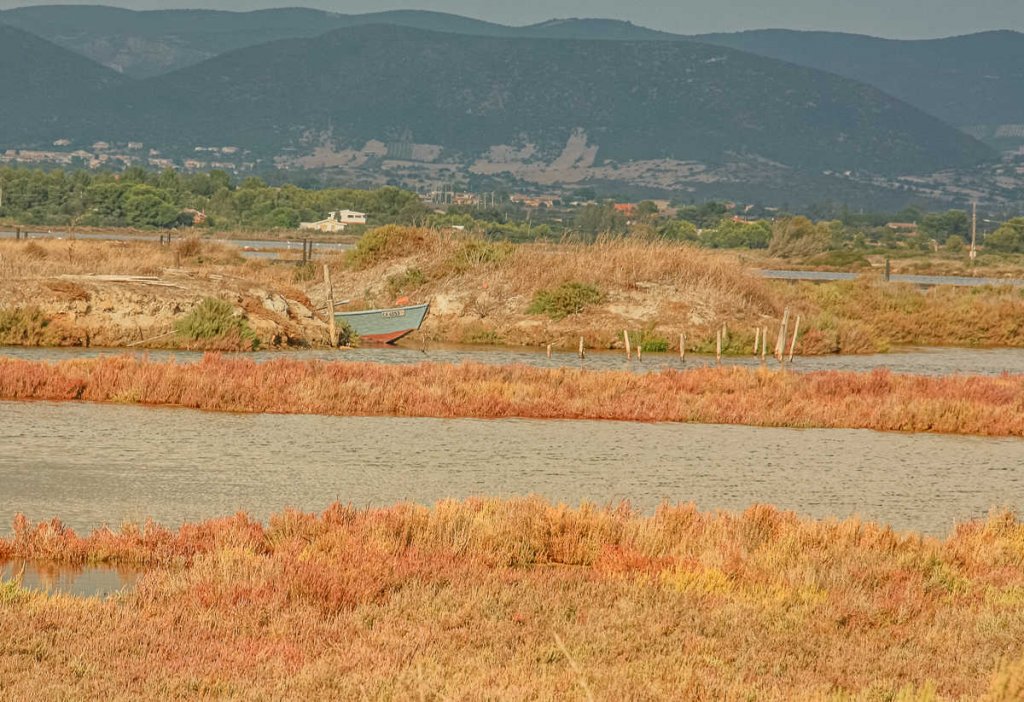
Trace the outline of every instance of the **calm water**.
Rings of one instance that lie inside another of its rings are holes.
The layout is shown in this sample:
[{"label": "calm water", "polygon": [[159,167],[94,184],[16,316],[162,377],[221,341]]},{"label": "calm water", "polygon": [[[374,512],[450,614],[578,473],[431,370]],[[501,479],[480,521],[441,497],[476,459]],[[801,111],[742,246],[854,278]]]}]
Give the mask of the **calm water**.
[{"label": "calm water", "polygon": [[[1024,349],[1002,349],[984,350],[953,348],[921,348],[874,355],[796,357],[792,368],[799,371],[832,370],[862,371],[885,367],[895,372],[931,375],[962,373],[977,374],[1024,373]],[[543,349],[441,345],[430,345],[425,351],[410,341],[408,346],[388,347],[370,347],[348,350],[305,350],[273,351],[243,354],[247,357],[260,362],[277,358],[367,361],[396,364],[418,363],[425,361],[456,363],[467,361],[496,364],[520,363],[540,367],[579,367],[580,362],[575,352],[553,352],[549,359]],[[182,362],[191,362],[202,358],[202,353],[175,351],[134,351],[129,349],[0,347],[0,356],[49,361],[130,353],[156,360],[175,359]],[[645,354],[643,362],[626,362],[623,352],[602,352],[590,351],[584,365],[588,369],[649,371],[667,368],[689,368],[714,365],[715,357],[688,354],[684,363],[674,354]],[[760,362],[751,356],[723,358],[723,364],[756,367]],[[772,360],[768,366],[774,368],[778,365]]]},{"label": "calm water", "polygon": [[[1017,287],[1024,286],[1024,279],[1012,278],[998,278],[905,274],[898,274],[892,273],[889,280],[894,283],[905,283],[922,286],[950,285],[960,287],[971,287],[987,285],[1009,285]],[[782,280],[831,281],[854,280],[864,274],[851,272],[831,271],[764,270],[757,270],[758,274],[765,278]],[[867,274],[881,278],[880,274],[876,272]]]},{"label": "calm water", "polygon": [[66,593],[79,596],[90,596],[106,597],[129,590],[134,586],[140,576],[137,570],[99,566],[90,566],[82,567],[36,563],[20,561],[0,562],[0,580],[19,579],[21,586],[29,589],[51,593]]},{"label": "calm water", "polygon": [[0,403],[0,533],[8,534],[12,517],[21,510],[33,521],[58,516],[77,530],[151,518],[168,525],[246,510],[260,518],[289,506],[314,512],[337,500],[358,506],[385,505],[404,500],[429,504],[447,497],[540,495],[554,501],[612,503],[627,499],[646,512],[662,501],[697,503],[703,509],[740,510],[754,503],[771,503],[812,517],[859,515],[896,526],[944,536],[956,521],[985,515],[991,507],[1024,507],[1024,442],[1017,440],[879,433],[866,431],[763,429],[747,427],[570,421],[349,418],[284,415],[234,415],[187,410],[70,403]]}]

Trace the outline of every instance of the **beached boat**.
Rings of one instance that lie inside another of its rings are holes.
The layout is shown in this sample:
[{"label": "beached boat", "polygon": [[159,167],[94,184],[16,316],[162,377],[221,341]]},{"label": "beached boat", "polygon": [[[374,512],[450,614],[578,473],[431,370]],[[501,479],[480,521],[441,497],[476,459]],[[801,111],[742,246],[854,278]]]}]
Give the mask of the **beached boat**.
[{"label": "beached boat", "polygon": [[419,328],[429,309],[429,303],[382,309],[377,309],[347,312],[335,312],[335,318],[338,323],[347,323],[362,341],[377,343],[392,343]]}]

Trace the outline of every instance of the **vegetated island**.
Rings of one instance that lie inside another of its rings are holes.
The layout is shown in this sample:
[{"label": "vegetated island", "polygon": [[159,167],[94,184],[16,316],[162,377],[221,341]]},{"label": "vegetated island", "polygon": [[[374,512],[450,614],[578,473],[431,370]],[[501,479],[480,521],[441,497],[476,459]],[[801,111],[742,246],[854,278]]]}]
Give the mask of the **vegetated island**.
[{"label": "vegetated island", "polygon": [[899,700],[909,702],[973,699],[1008,702],[1024,697],[1024,526],[1007,512],[958,526],[946,540],[896,534],[889,528],[852,519],[812,521],[764,505],[739,513],[701,513],[693,506],[664,506],[650,517],[619,508],[553,506],[538,499],[498,500],[473,499],[427,507],[407,505],[362,510],[335,504],[319,515],[285,511],[263,524],[242,514],[167,530],[150,523],[79,536],[56,520],[35,525],[18,516],[11,538],[0,539],[0,560],[18,558],[44,564],[112,564],[146,569],[135,589],[106,599],[35,593],[13,581],[0,581],[0,663],[4,693],[14,698],[100,697],[111,700],[149,698],[313,699],[624,699]]},{"label": "vegetated island", "polygon": [[929,432],[993,436],[1024,437],[1024,375],[932,377],[894,374],[888,371],[791,373],[732,367],[644,373],[535,368],[521,365],[447,364],[388,365],[362,362],[329,362],[280,359],[263,362],[208,354],[199,363],[156,362],[125,356],[48,363],[0,357],[0,400],[86,401],[171,406],[213,411],[370,416],[569,419],[688,422],[781,427],[855,428],[907,432]]},{"label": "vegetated island", "polygon": [[432,303],[419,339],[460,343],[575,348],[583,336],[588,348],[622,348],[624,331],[644,351],[676,350],[683,338],[688,351],[714,352],[717,333],[724,328],[723,354],[751,354],[758,330],[767,328],[773,345],[786,309],[801,320],[797,354],[878,352],[895,345],[1024,346],[1024,293],[1008,286],[962,289],[942,286],[925,290],[872,278],[825,284],[766,281],[747,269],[736,254],[721,253],[663,239],[608,237],[589,242],[519,244],[490,240],[476,233],[390,225],[367,231],[353,251],[327,254],[312,263],[247,260],[235,248],[190,237],[163,248],[156,243],[71,240],[0,241],[0,345],[140,347],[221,350],[328,346],[323,264],[330,266],[336,297],[350,299],[350,309],[392,306],[400,298]]}]

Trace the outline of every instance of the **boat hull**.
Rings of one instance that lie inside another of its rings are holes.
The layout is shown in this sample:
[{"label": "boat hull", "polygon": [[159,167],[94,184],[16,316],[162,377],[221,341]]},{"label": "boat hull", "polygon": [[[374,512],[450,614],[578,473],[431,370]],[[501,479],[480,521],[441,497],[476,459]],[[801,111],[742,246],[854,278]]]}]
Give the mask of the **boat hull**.
[{"label": "boat hull", "polygon": [[335,320],[340,323],[345,322],[359,337],[360,341],[385,344],[391,344],[419,328],[429,309],[429,304],[420,304],[393,308],[335,313]]}]

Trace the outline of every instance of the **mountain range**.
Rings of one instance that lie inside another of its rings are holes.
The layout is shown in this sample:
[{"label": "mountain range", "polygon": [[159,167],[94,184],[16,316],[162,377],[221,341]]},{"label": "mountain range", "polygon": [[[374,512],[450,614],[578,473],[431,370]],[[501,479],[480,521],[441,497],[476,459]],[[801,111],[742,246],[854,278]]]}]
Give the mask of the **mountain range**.
[{"label": "mountain range", "polygon": [[1006,30],[932,40],[895,40],[840,33],[773,29],[730,33],[681,36],[615,20],[565,18],[517,28],[443,13],[404,10],[351,15],[296,8],[239,13],[203,10],[137,11],[98,6],[28,6],[0,12],[0,22],[18,27],[132,77],[143,78],[170,72],[236,49],[280,39],[314,37],[334,30],[380,23],[441,32],[489,37],[645,41],[694,41],[719,45],[832,73],[871,85],[999,147],[1024,142],[1024,34]]},{"label": "mountain range", "polygon": [[[785,196],[798,187],[805,196],[881,187],[899,193],[899,176],[971,169],[995,159],[995,151],[970,135],[1001,145],[1024,110],[1024,91],[1017,89],[1024,63],[1013,51],[1022,36],[1010,32],[925,42],[892,42],[848,35],[770,31],[685,38],[612,20],[556,20],[526,27],[510,27],[445,14],[413,11],[342,15],[298,8],[241,13],[188,10],[141,12],[89,6],[43,6],[0,11],[0,94],[19,97],[0,102],[0,147],[42,148],[55,141],[139,143],[176,158],[218,144],[246,154],[250,162],[356,173],[374,172],[410,185],[464,175],[551,184],[609,182],[665,191],[723,188]],[[953,97],[956,80],[973,86],[974,93]],[[929,66],[947,81],[929,80]],[[973,57],[958,63],[951,53]]]}]

